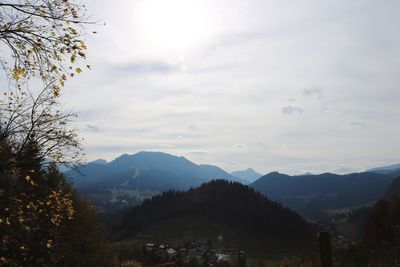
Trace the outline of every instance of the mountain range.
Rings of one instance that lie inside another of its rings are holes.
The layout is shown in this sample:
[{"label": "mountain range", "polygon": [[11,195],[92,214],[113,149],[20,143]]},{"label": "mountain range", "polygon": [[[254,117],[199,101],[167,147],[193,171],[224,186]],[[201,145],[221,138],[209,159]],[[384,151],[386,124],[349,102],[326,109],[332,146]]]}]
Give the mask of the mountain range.
[{"label": "mountain range", "polygon": [[223,179],[248,184],[253,188],[271,199],[279,202],[295,210],[308,219],[316,220],[324,217],[338,209],[351,209],[372,204],[384,195],[393,179],[400,170],[398,165],[371,169],[369,172],[338,175],[330,173],[318,174],[307,174],[294,176],[273,172],[263,176],[251,169],[229,173],[218,167],[210,165],[198,165],[185,158],[159,152],[140,152],[132,155],[124,154],[109,162],[101,159],[89,163],[80,167],[78,171],[74,170],[67,171],[66,174],[80,192],[89,196],[95,204],[99,211],[109,211],[139,204],[144,200],[168,190],[186,190],[192,187],[196,187],[215,179]]},{"label": "mountain range", "polygon": [[248,183],[247,182],[230,174],[215,166],[202,164],[198,165],[184,158],[160,152],[140,152],[132,155],[126,154],[122,155],[110,162],[103,160],[96,160],[80,167],[79,169],[67,171],[65,174],[68,178],[75,186],[78,191],[88,196],[94,203],[100,212],[105,212],[112,211],[134,205],[140,204],[143,200],[168,190],[185,190],[191,187],[196,187],[214,179],[222,179],[244,183]]},{"label": "mountain range", "polygon": [[326,216],[330,212],[334,212],[339,209],[346,209],[354,207],[359,207],[367,205],[372,205],[385,194],[389,186],[394,178],[383,174],[366,172],[343,175],[339,175],[330,173],[325,173],[317,175],[310,175],[292,176],[276,172],[272,172],[262,177],[249,186],[272,199],[281,203],[295,210],[304,216],[310,219],[317,219]]},{"label": "mountain range", "polygon": [[213,179],[225,179],[231,181],[245,182],[234,176],[215,166],[209,165],[198,165],[184,158],[160,152],[141,152],[131,155],[125,154],[120,156],[111,162],[107,162],[103,160],[96,160],[80,167],[78,171],[70,171],[65,174],[71,179],[78,189],[95,188],[100,189],[109,188],[151,190],[162,191],[172,189],[179,190],[183,190],[200,185]]}]

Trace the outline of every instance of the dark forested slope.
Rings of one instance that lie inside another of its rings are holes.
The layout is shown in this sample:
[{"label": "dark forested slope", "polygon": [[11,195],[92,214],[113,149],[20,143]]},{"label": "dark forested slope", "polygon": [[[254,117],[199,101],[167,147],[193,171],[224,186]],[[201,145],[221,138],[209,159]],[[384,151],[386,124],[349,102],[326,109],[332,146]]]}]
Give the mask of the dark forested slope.
[{"label": "dark forested slope", "polygon": [[124,237],[134,235],[149,225],[167,220],[173,218],[179,218],[186,215],[193,215],[200,216],[209,220],[215,221],[247,233],[248,237],[254,240],[256,244],[269,243],[270,248],[274,246],[272,240],[278,241],[274,244],[280,248],[293,248],[294,246],[308,248],[312,246],[313,232],[312,226],[305,221],[300,215],[270,200],[248,187],[238,183],[221,180],[216,180],[202,185],[198,188],[193,189],[183,192],[169,191],[145,201],[140,205],[133,208],[127,212],[120,226],[120,231]]}]

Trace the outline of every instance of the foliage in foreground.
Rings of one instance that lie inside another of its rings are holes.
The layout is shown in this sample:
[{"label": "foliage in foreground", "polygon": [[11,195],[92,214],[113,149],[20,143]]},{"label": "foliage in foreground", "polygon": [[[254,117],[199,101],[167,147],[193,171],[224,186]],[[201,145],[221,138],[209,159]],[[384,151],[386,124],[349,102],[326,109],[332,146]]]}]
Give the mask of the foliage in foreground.
[{"label": "foliage in foreground", "polygon": [[[107,246],[104,235],[95,218],[95,212],[88,202],[76,196],[54,163],[46,167],[43,164],[43,158],[39,157],[37,144],[29,138],[28,143],[18,157],[12,160],[13,164],[1,166],[0,174],[0,265],[13,266],[73,266],[85,261],[88,266],[102,266],[104,259],[107,255]],[[15,155],[12,142],[0,130],[0,162],[10,162],[10,155]]]},{"label": "foliage in foreground", "polygon": [[7,52],[0,55],[0,63],[7,76],[18,82],[18,80],[27,80],[33,77],[38,77],[46,84],[52,83],[52,91],[56,97],[67,79],[82,71],[76,64],[77,60],[86,58],[86,44],[82,37],[86,34],[85,25],[92,23],[88,16],[85,5],[75,0],[6,0],[0,2],[0,49]]},{"label": "foliage in foreground", "polygon": [[400,195],[394,195],[386,200],[381,200],[374,206],[374,210],[367,222],[365,226],[365,231],[364,242],[368,255],[369,261],[377,266],[400,266]]}]

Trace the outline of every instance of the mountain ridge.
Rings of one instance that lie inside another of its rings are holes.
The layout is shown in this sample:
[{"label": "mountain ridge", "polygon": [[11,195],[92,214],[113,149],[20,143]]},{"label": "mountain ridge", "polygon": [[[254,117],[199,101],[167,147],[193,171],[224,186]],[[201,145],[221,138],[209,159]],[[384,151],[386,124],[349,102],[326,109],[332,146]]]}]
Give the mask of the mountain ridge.
[{"label": "mountain ridge", "polygon": [[[177,156],[161,152],[156,152],[142,151],[135,154],[124,154],[107,163],[103,162],[100,164],[96,161],[84,165],[79,168],[80,173],[73,171],[67,172],[67,174],[78,188],[105,185],[119,187],[123,182],[133,188],[136,186],[130,182],[130,180],[139,179],[142,187],[149,187],[145,189],[153,189],[152,186],[165,190],[172,189],[186,189],[192,186],[197,186],[204,182],[214,179],[224,179],[242,182],[240,179],[226,172],[222,169],[216,166],[205,164],[198,165],[194,163],[182,156]],[[168,177],[169,181],[165,177],[164,181],[159,177],[155,177],[155,175]],[[147,180],[141,176],[145,175]]]},{"label": "mountain ridge", "polygon": [[275,172],[271,172],[249,185],[249,186],[262,193],[273,200],[277,201],[293,209],[309,219],[317,219],[324,215],[325,211],[364,205],[367,203],[376,201],[384,195],[388,187],[392,181],[393,177],[381,174],[365,172],[342,175],[326,173],[315,175],[292,176]]},{"label": "mountain ridge", "polygon": [[399,164],[395,164],[379,167],[372,168],[367,170],[366,172],[378,173],[393,176],[391,177],[396,177],[400,176],[400,162]]}]

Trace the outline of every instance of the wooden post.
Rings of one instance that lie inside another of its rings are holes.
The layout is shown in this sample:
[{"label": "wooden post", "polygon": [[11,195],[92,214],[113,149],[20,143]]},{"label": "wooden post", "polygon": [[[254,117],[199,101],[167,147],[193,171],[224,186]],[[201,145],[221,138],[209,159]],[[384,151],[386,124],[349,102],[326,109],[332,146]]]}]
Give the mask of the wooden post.
[{"label": "wooden post", "polygon": [[319,247],[320,253],[321,267],[333,267],[333,260],[331,242],[331,238],[329,232],[320,232],[319,237]]},{"label": "wooden post", "polygon": [[247,265],[246,260],[246,256],[245,252],[241,250],[242,251],[239,251],[238,255],[239,267],[246,267]]}]

